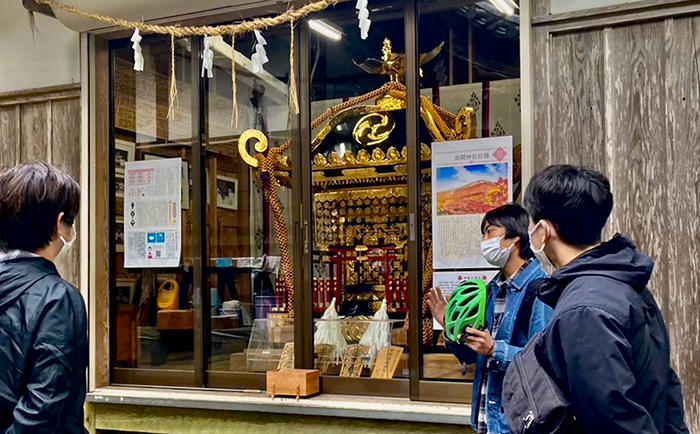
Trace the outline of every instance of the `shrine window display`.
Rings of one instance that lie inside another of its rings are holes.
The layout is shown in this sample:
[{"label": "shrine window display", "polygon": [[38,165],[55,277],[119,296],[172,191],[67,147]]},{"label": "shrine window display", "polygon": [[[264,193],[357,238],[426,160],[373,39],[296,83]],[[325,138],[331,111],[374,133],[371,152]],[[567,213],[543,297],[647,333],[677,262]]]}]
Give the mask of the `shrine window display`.
[{"label": "shrine window display", "polygon": [[[469,402],[472,377],[445,348],[442,333],[423,301],[436,273],[448,280],[465,271],[478,278],[494,275],[484,264],[445,264],[441,255],[434,259],[435,216],[458,216],[467,222],[520,195],[520,104],[519,25],[516,15],[507,17],[486,2],[434,0],[416,3],[414,16],[404,2],[374,1],[370,8],[371,25],[363,36],[354,3],[342,3],[297,22],[292,32],[287,25],[236,37],[218,36],[177,39],[172,51],[169,38],[144,37],[139,49],[145,71],[134,71],[134,40],[112,41],[112,184],[113,236],[111,270],[111,382],[119,384],[265,390],[265,372],[293,367],[319,369],[322,393],[382,395],[434,401]],[[433,161],[452,144],[471,159],[450,175]],[[409,129],[417,124],[420,167],[417,177],[409,173]],[[406,77],[410,49],[418,53],[419,89],[408,89]],[[420,185],[419,216],[409,214],[411,185]],[[478,253],[480,232],[456,237]],[[489,141],[471,154],[470,141],[502,137],[492,153]],[[420,224],[422,239],[415,250],[410,242],[412,223]],[[418,275],[408,272],[411,255],[420,255],[422,266]],[[411,91],[421,95],[416,118],[410,118]],[[289,91],[296,72],[299,110],[297,114]],[[420,338],[411,340],[410,321],[420,326]],[[481,154],[499,161],[474,167]],[[172,73],[175,78],[178,104],[172,104]],[[423,308],[411,311],[412,290]],[[411,392],[413,381],[424,385],[419,394]],[[151,190],[140,186],[150,180],[159,180]],[[181,202],[177,210],[168,205],[174,196]],[[417,38],[406,37],[411,25]]]}]

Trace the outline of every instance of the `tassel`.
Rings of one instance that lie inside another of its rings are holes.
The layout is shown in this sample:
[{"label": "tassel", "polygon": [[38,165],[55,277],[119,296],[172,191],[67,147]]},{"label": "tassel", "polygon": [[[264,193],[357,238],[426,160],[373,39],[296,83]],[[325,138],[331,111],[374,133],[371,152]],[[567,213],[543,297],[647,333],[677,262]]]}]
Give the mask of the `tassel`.
[{"label": "tassel", "polygon": [[139,32],[139,28],[135,28],[132,36],[130,40],[132,41],[132,48],[134,52],[134,64],[133,69],[136,71],[144,71],[144,58],[142,52],[142,48],[140,44],[142,37]]},{"label": "tassel", "polygon": [[239,122],[239,118],[237,98],[236,68],[235,57],[235,40],[236,34],[232,32],[231,37],[232,38],[231,45],[231,68],[232,90],[232,114],[231,127],[238,129]]},{"label": "tassel", "polygon": [[299,113],[299,105],[298,101],[296,80],[294,59],[295,55],[295,51],[294,46],[295,46],[294,31],[294,22],[292,21],[290,25],[291,30],[290,45],[290,65],[289,88],[289,101],[290,107],[295,115]]},{"label": "tassel", "polygon": [[175,63],[175,36],[171,34],[171,74],[170,97],[169,109],[168,111],[167,118],[170,120],[174,120],[175,116],[175,106],[178,102],[178,93],[176,80]]},{"label": "tassel", "polygon": [[38,34],[39,32],[38,27],[37,27],[35,15],[33,11],[28,11],[29,26],[33,41],[35,42],[37,32]]}]

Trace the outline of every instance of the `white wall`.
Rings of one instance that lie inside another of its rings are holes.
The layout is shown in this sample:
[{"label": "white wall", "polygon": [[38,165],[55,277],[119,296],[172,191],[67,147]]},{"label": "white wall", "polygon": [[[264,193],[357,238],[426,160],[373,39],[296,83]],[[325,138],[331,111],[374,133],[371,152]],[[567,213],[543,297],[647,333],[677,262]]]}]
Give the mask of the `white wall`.
[{"label": "white wall", "polygon": [[551,13],[554,14],[577,11],[601,7],[617,5],[636,2],[641,0],[551,0]]},{"label": "white wall", "polygon": [[23,8],[21,0],[0,0],[0,71],[0,92],[16,91],[41,87],[80,83],[79,46],[79,34],[66,28],[57,20],[35,13],[37,27],[39,31],[34,42],[28,22],[28,12]]}]

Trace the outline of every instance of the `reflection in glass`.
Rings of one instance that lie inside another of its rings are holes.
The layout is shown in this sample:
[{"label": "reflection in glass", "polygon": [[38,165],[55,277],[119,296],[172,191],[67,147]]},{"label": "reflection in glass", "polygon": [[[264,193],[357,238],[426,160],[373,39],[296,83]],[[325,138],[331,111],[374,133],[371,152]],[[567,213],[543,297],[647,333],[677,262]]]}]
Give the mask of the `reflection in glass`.
[{"label": "reflection in glass", "polygon": [[[253,53],[254,37],[252,33],[238,38],[233,52],[230,37],[210,37],[214,58],[213,77],[205,80],[206,173],[209,197],[206,214],[208,258],[206,262],[207,288],[211,295],[211,350],[209,370],[219,372],[262,373],[279,367],[286,344],[293,343],[294,323],[288,318],[287,285],[282,273],[279,243],[273,222],[273,211],[270,201],[270,192],[275,189],[268,181],[256,177],[261,173],[243,159],[237,146],[242,133],[252,128],[267,137],[269,148],[279,147],[290,139],[288,91],[290,37],[288,28],[270,29],[264,33],[269,60],[262,73],[253,73],[250,58]],[[277,190],[287,222],[291,221],[289,207],[291,200],[289,174]],[[232,121],[232,92],[231,74],[232,62],[235,63],[239,119],[237,127]],[[252,139],[246,151],[253,157],[256,153]]]},{"label": "reflection in glass", "polygon": [[[323,121],[312,130],[312,157],[314,240],[313,263],[313,309],[315,321],[315,345],[316,365],[324,375],[345,377],[404,378],[408,377],[407,315],[408,309],[407,230],[406,119],[404,77],[404,28],[402,7],[389,6],[372,15],[372,28],[367,40],[361,40],[353,5],[340,4],[336,9],[349,12],[322,19],[325,25],[337,29],[342,36],[339,40],[311,26],[311,56],[312,118]],[[360,97],[356,105],[344,104],[348,99]],[[328,108],[335,108],[330,116],[321,117]]]},{"label": "reflection in glass", "polygon": [[[133,71],[133,50],[125,43],[112,51],[114,106],[114,178],[115,214],[113,218],[115,239],[113,243],[114,255],[116,317],[114,335],[115,367],[184,371],[193,371],[194,314],[192,299],[192,282],[193,244],[190,188],[191,168],[191,123],[190,48],[189,39],[176,40],[175,63],[179,100],[174,119],[168,119],[171,47],[169,40],[143,42],[142,47],[145,66],[143,72]],[[172,268],[124,268],[124,251],[130,244],[123,237],[130,218],[124,211],[124,175],[127,162],[162,159],[181,158],[182,252],[180,266]]]},{"label": "reflection in glass", "polygon": [[[505,16],[488,2],[450,2],[442,0],[421,2],[419,38],[421,51],[429,49],[437,44],[444,44],[443,50],[435,59],[422,67],[421,96],[444,109],[456,114],[466,106],[474,112],[472,138],[503,136],[513,136],[514,154],[514,198],[520,195],[520,146],[521,140],[520,105],[519,15]],[[428,334],[432,335],[423,352],[423,378],[460,381],[472,381],[475,366],[460,367],[458,360],[445,347],[443,333],[439,325],[426,318],[423,323],[428,323]],[[422,189],[424,196],[423,210],[424,252],[431,249],[431,224],[432,220],[431,191],[437,185],[429,173],[423,176]],[[478,231],[473,234],[474,250],[478,252],[478,245],[481,235]],[[468,202],[462,199],[453,204],[458,207],[468,206]],[[495,273],[486,271],[483,276],[491,276]],[[423,313],[427,317],[427,308]]]}]

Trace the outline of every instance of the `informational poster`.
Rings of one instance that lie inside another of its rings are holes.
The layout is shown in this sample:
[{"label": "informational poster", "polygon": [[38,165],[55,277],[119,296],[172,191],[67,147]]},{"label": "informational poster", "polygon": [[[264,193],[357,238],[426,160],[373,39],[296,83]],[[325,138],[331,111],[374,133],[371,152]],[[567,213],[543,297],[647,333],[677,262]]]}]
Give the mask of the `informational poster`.
[{"label": "informational poster", "polygon": [[[450,272],[437,272],[433,274],[433,283],[434,287],[440,287],[441,290],[446,299],[449,300],[450,296],[461,282],[465,280],[474,280],[478,279],[488,283],[498,274],[498,270],[488,270],[486,271],[472,271]],[[433,319],[433,325],[435,330],[442,330],[442,327]]]},{"label": "informational poster", "polygon": [[512,136],[445,142],[435,142],[432,146],[432,163],[433,265],[435,269],[456,269],[460,270],[491,267],[480,254],[481,231],[480,227],[484,214],[493,209],[511,202],[513,193],[513,145]]},{"label": "informational poster", "polygon": [[125,268],[133,268],[176,267],[180,265],[182,238],[181,209],[181,174],[182,160],[178,158],[146,161],[127,162],[125,170],[124,197],[124,222]]}]

